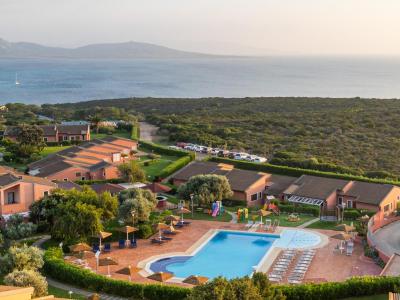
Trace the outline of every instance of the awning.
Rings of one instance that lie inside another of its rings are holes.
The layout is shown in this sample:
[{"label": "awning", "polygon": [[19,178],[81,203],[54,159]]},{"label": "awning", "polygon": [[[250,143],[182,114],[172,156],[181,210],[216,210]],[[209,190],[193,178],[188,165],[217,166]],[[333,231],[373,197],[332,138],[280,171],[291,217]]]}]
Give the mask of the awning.
[{"label": "awning", "polygon": [[323,205],[324,201],[324,200],[319,199],[315,199],[306,197],[291,195],[288,199],[289,202],[305,204],[319,206]]}]

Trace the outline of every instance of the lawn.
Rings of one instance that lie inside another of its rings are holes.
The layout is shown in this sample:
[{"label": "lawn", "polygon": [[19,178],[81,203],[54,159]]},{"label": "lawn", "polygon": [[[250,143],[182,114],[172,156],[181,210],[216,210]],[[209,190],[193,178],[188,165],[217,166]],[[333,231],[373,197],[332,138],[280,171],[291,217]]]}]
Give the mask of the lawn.
[{"label": "lawn", "polygon": [[192,214],[184,214],[184,219],[204,220],[209,221],[214,221],[227,222],[231,221],[232,217],[226,212],[216,217],[212,217],[212,216],[206,213],[200,212],[194,212],[193,216],[192,218]]},{"label": "lawn", "polygon": [[[333,230],[339,230],[336,226],[342,223],[340,222],[318,221],[314,223],[307,226],[307,228],[314,229]],[[344,223],[350,225],[352,221],[344,221]],[[353,223],[354,227],[355,226],[357,222],[355,220]]]},{"label": "lawn", "polygon": [[51,154],[53,154],[60,151],[70,147],[72,146],[47,146],[42,150],[40,154],[42,158],[43,158]]},{"label": "lawn", "polygon": [[[162,170],[170,164],[178,159],[179,159],[179,157],[163,155],[162,155],[158,158],[153,161],[152,161],[146,157],[141,157],[139,161],[143,168],[146,174],[149,181],[153,181],[155,177],[159,175]],[[145,166],[145,161],[149,162],[149,165]]]},{"label": "lawn", "polygon": [[75,294],[76,293],[71,294],[71,298],[68,291],[52,286],[49,285],[48,288],[48,294],[51,295],[55,296],[57,298],[75,299],[80,300],[87,299],[87,298],[81,295]]}]

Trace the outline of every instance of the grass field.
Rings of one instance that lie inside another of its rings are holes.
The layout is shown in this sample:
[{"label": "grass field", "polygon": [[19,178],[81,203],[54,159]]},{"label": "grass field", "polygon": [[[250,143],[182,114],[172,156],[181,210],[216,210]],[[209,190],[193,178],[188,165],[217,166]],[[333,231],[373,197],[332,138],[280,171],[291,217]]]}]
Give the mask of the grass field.
[{"label": "grass field", "polygon": [[[131,133],[127,131],[126,131],[118,130],[120,131],[116,131],[112,134],[110,135],[115,136],[130,139],[131,137]],[[96,138],[100,139],[109,136],[109,134],[107,134],[101,133],[97,134],[94,132],[92,132],[91,135],[91,139],[96,139]]]},{"label": "grass field", "polygon": [[71,294],[71,296],[69,295],[69,291],[64,290],[57,288],[53,286],[49,286],[48,289],[48,294],[51,295],[55,296],[57,298],[75,299],[80,300],[87,299],[87,298],[81,295],[75,294],[76,293]]},{"label": "grass field", "polygon": [[[180,158],[179,157],[162,155],[160,157],[154,161],[149,160],[147,157],[142,157],[139,161],[142,166],[142,167],[146,174],[149,181],[153,181],[155,177],[159,175],[163,169],[173,162]],[[147,166],[144,166],[146,161],[148,161],[151,163]]]},{"label": "grass field", "polygon": [[[314,229],[333,230],[339,230],[339,229],[335,227],[340,224],[341,224],[341,222],[337,223],[338,222],[319,221],[316,222],[308,226],[307,227],[307,228]],[[352,221],[344,221],[345,224],[350,225]],[[354,227],[355,226],[357,222],[355,220],[353,223]]]},{"label": "grass field", "polygon": [[70,147],[72,146],[48,146],[50,147],[45,147],[41,153],[40,154],[42,158],[43,158],[51,154],[53,154],[60,151]]}]

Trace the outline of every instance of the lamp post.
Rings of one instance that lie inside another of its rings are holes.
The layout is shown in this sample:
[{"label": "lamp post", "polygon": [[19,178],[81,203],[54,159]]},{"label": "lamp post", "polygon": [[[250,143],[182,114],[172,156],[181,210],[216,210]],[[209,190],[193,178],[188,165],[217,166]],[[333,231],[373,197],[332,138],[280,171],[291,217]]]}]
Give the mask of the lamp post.
[{"label": "lamp post", "polygon": [[192,220],[194,217],[194,201],[193,200],[194,194],[190,194],[191,205],[192,209]]},{"label": "lamp post", "polygon": [[132,217],[132,221],[133,227],[135,224],[134,225],[134,220],[135,212],[136,212],[135,209],[132,209],[130,212],[130,213]]}]

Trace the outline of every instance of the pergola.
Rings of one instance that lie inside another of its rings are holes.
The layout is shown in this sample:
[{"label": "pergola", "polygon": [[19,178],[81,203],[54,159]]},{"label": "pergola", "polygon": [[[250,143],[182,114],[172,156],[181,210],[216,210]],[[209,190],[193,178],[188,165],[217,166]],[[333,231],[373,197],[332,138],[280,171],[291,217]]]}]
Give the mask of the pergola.
[{"label": "pergola", "polygon": [[[292,195],[288,198],[289,203],[290,202],[295,203],[312,205],[321,207],[324,203],[326,201],[319,199],[311,198],[307,197]],[[321,211],[320,209],[320,213],[321,215]]]}]

